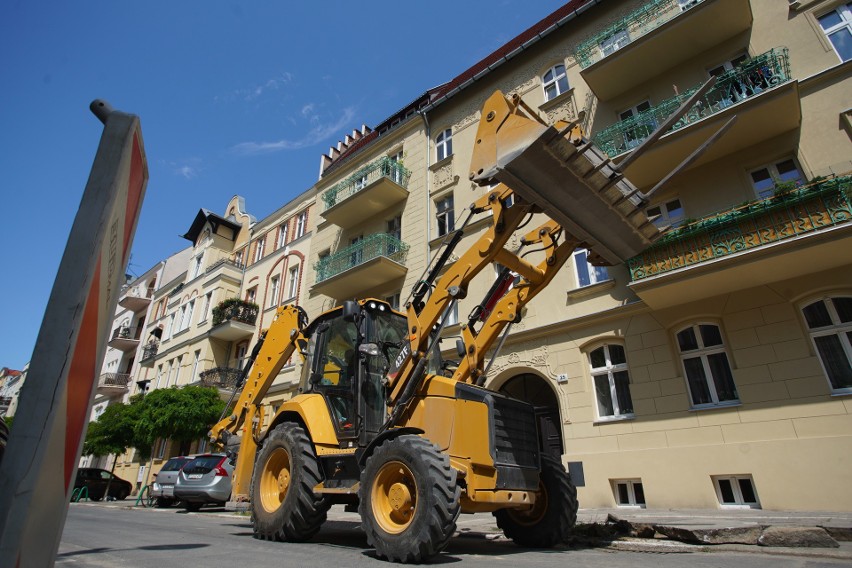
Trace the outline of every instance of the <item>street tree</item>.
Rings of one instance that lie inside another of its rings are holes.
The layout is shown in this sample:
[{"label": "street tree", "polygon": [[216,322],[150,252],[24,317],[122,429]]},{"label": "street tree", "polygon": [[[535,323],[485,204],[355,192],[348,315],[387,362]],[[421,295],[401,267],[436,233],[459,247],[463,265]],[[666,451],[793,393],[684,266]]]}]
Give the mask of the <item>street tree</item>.
[{"label": "street tree", "polygon": [[214,423],[218,421],[225,406],[216,388],[189,385],[180,388],[176,387],[155,390],[147,394],[142,400],[141,408],[135,428],[136,440],[147,440],[149,449],[156,439],[170,439],[180,444],[180,454],[187,454],[193,441],[205,436]]},{"label": "street tree", "polygon": [[[141,410],[140,397],[136,396],[131,398],[130,404],[118,403],[109,405],[97,419],[89,424],[83,446],[83,455],[92,455],[96,457],[111,455],[119,456],[127,451],[131,447],[141,447],[140,454],[145,455],[150,453],[150,444],[138,438],[135,427]],[[114,459],[111,470],[114,471],[117,459]],[[108,495],[111,478],[107,484],[106,494]]]}]

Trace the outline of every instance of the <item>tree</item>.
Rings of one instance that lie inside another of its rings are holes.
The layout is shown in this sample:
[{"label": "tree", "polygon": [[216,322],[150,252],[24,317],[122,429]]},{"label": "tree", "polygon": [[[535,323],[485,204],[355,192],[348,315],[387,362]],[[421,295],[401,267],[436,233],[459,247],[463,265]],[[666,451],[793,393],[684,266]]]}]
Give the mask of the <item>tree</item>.
[{"label": "tree", "polygon": [[[118,403],[109,405],[95,422],[89,424],[83,446],[83,455],[93,455],[97,457],[109,455],[121,455],[131,447],[140,447],[147,448],[140,452],[143,456],[150,453],[150,444],[145,445],[145,441],[141,441],[137,438],[135,426],[141,409],[140,404],[140,397],[131,397],[131,404]],[[113,479],[109,478],[104,495],[109,495],[109,487]],[[114,471],[117,460],[113,460],[112,471]]]},{"label": "tree", "polygon": [[147,441],[149,449],[157,438],[170,439],[180,443],[180,454],[187,454],[193,441],[203,437],[218,420],[225,406],[215,388],[189,385],[181,388],[175,387],[155,390],[147,394],[141,402],[141,408],[135,428],[135,439]]}]

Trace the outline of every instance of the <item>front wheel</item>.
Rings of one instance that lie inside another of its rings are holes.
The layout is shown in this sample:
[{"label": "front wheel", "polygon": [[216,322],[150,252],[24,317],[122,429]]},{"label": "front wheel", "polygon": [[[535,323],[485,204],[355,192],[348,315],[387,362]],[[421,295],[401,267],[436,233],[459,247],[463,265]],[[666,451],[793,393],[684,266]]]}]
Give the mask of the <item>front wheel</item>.
[{"label": "front wheel", "polygon": [[534,506],[528,510],[505,509],[494,512],[498,526],[506,536],[521,546],[536,548],[548,548],[566,540],[576,521],[578,508],[577,493],[568,473],[559,461],[549,456],[542,456],[539,489]]},{"label": "front wheel", "polygon": [[460,488],[456,481],[457,473],[450,465],[448,457],[426,439],[413,435],[402,435],[379,445],[367,461],[362,477],[359,495],[359,511],[368,542],[380,556],[396,562],[417,562],[439,553],[446,547],[456,528],[456,521],[460,512]]},{"label": "front wheel", "polygon": [[312,445],[305,432],[298,424],[284,423],[279,425],[270,433],[257,457],[251,484],[251,502],[254,536],[259,539],[301,542],[313,537],[325,521],[330,504],[328,500],[314,493],[313,488],[322,481],[319,464]]}]

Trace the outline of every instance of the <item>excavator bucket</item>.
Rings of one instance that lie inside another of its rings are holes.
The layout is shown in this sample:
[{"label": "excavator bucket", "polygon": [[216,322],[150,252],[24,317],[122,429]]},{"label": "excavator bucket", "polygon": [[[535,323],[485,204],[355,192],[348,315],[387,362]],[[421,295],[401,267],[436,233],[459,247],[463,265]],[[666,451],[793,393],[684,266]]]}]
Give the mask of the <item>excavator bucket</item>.
[{"label": "excavator bucket", "polygon": [[484,185],[497,180],[512,188],[522,198],[535,204],[591,250],[602,264],[619,264],[647,249],[661,235],[656,226],[649,221],[644,211],[646,203],[643,195],[623,175],[607,156],[583,137],[581,130],[576,124],[560,123],[554,126],[545,125],[515,94],[510,100],[497,90],[487,101],[483,109],[471,166],[470,180]]}]

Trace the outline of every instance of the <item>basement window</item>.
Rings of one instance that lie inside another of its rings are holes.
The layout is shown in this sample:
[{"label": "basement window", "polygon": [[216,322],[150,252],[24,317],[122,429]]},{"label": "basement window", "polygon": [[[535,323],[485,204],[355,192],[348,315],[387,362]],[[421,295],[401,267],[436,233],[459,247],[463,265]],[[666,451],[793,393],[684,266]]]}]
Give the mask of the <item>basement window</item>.
[{"label": "basement window", "polygon": [[712,478],[719,503],[724,508],[761,508],[759,502],[753,481],[751,475],[731,475],[729,476],[715,476]]},{"label": "basement window", "polygon": [[615,500],[618,507],[622,507],[645,508],[646,504],[643,485],[640,479],[628,479],[624,480],[611,480],[614,493]]}]

